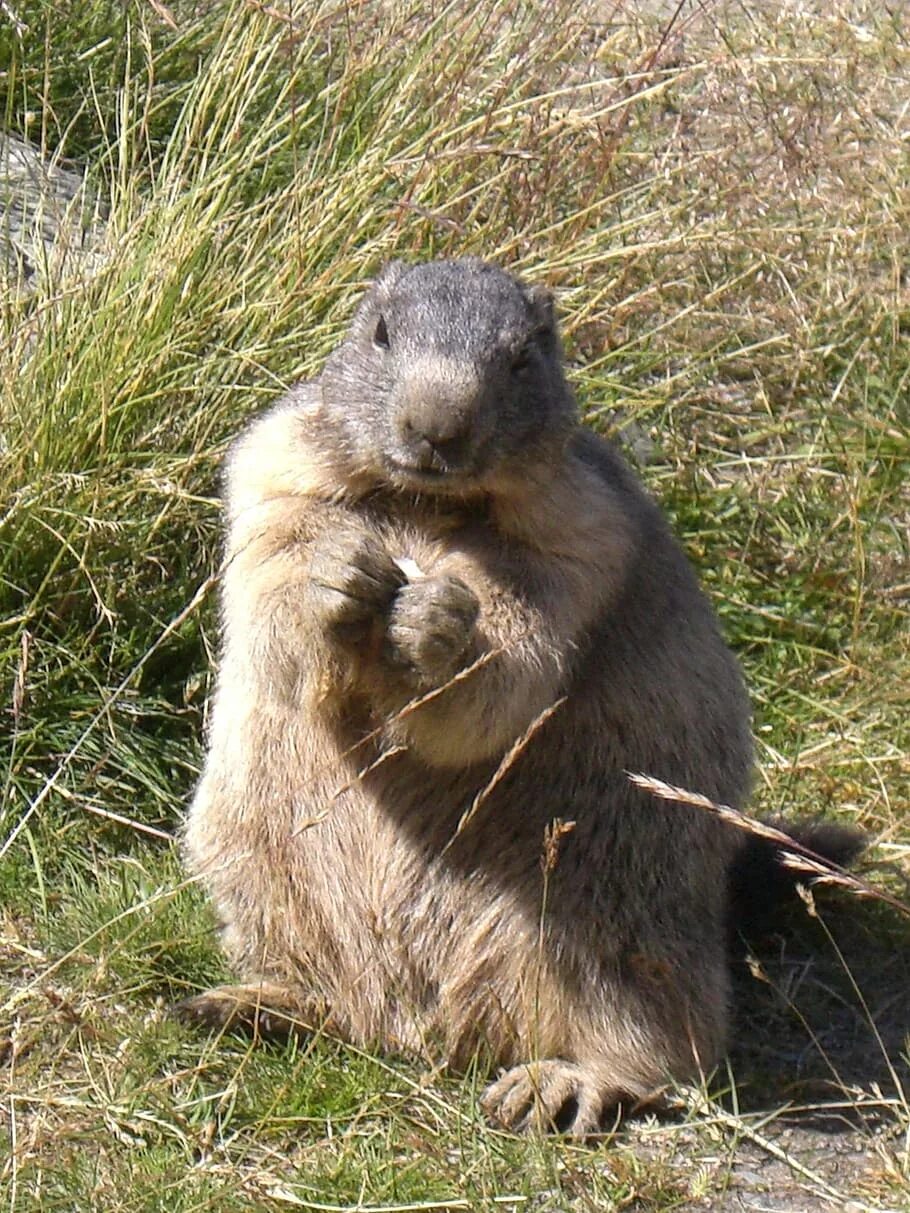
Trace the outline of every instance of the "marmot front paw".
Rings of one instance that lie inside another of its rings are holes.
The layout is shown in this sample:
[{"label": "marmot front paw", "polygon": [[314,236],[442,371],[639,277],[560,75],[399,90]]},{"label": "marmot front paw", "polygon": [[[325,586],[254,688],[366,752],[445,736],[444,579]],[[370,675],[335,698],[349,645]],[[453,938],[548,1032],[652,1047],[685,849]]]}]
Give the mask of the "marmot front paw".
[{"label": "marmot front paw", "polygon": [[307,592],[309,605],[327,631],[358,639],[361,631],[388,610],[397,591],[406,584],[406,577],[376,536],[364,530],[348,528],[336,533],[323,535],[316,545],[312,554]]},{"label": "marmot front paw", "polygon": [[387,632],[387,649],[389,658],[394,664],[406,667],[428,682],[437,682],[451,676],[461,665],[471,643],[479,610],[478,597],[459,579],[452,576],[440,576],[411,581],[399,590],[392,605]]}]

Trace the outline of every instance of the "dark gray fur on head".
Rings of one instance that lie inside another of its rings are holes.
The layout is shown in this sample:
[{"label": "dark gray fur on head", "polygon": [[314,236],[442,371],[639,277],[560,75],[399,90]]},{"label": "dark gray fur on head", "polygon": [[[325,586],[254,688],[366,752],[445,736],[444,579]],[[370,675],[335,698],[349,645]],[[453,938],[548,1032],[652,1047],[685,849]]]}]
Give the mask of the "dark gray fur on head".
[{"label": "dark gray fur on head", "polygon": [[562,371],[560,346],[551,297],[543,287],[527,287],[505,271],[474,258],[409,266],[394,260],[384,268],[358,308],[347,337],[327,362],[322,378],[323,401],[358,469],[401,487],[461,495],[490,491],[517,455],[525,468],[536,447],[542,463],[566,441],[576,421],[575,405]]}]

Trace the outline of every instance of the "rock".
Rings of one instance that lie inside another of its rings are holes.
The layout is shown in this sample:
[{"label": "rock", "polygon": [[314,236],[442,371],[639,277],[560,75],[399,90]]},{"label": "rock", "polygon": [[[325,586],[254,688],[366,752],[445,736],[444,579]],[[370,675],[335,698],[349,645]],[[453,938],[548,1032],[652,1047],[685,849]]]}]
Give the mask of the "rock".
[{"label": "rock", "polygon": [[16,292],[33,290],[41,278],[93,271],[100,262],[104,226],[99,205],[80,173],[61,167],[54,157],[47,158],[33,145],[15,136],[0,131],[0,272],[4,285]]}]

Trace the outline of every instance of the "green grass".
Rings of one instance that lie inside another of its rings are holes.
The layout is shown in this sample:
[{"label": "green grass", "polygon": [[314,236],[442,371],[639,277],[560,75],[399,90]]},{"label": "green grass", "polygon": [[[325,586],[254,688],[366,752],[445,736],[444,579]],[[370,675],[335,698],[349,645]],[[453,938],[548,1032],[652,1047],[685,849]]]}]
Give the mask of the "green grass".
[{"label": "green grass", "polygon": [[[49,0],[11,0],[0,34],[5,126],[82,167],[108,234],[90,261],[44,267],[32,293],[0,288],[0,1205],[6,1209],[219,1210],[263,1208],[674,1209],[733,1184],[734,1143],[769,1136],[762,1119],[792,1097],[779,1081],[761,1107],[749,1106],[749,1084],[768,1058],[733,1054],[733,1098],[725,1074],[673,1124],[650,1123],[593,1152],[563,1143],[512,1140],[482,1125],[475,1086],[320,1040],[285,1050],[201,1038],[167,1020],[167,1003],[224,975],[207,906],[181,872],[172,837],[196,775],[217,633],[214,584],[219,548],[218,465],[242,421],[319,366],[342,332],[360,289],[385,259],[481,253],[555,288],[574,380],[589,423],[605,433],[627,428],[650,453],[641,469],[698,567],[749,677],[759,746],[756,810],[834,816],[870,830],[895,892],[910,858],[910,368],[905,118],[910,97],[910,27],[900,13],[849,0],[798,15],[782,11],[678,20],[668,37],[630,3],[606,26],[575,5],[407,5],[170,3],[175,28],[148,2],[66,5]],[[883,1130],[864,1124],[869,1166],[834,1189],[876,1206],[908,1208],[907,1026],[900,1019],[910,938],[894,919],[853,906],[831,918],[845,961],[820,937],[821,971],[789,954],[771,958],[756,1000],[795,1049],[831,1058],[824,1022],[850,1007],[850,1056],[834,1054],[840,1101],[859,1109],[877,1100]],[[785,1143],[783,1171],[808,1187],[795,1146]]]}]

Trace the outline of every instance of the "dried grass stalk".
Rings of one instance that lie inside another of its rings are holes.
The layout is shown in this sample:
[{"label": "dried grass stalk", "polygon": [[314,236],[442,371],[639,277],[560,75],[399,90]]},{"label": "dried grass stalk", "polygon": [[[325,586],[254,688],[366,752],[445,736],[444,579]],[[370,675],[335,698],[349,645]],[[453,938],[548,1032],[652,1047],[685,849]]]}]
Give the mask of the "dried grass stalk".
[{"label": "dried grass stalk", "polygon": [[777,846],[783,866],[803,876],[810,885],[823,884],[843,888],[854,895],[883,902],[902,914],[910,917],[910,906],[883,890],[879,889],[803,844],[785,832],[765,822],[760,821],[730,806],[717,803],[700,794],[689,791],[649,776],[629,772],[628,777],[633,784],[662,800],[687,804],[711,812],[735,828],[767,840]]}]

